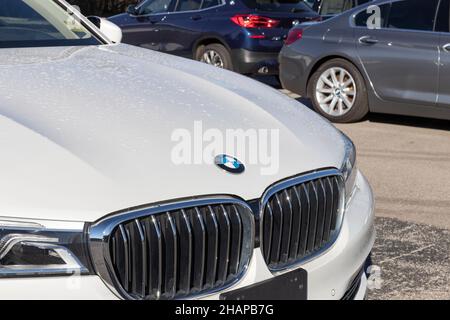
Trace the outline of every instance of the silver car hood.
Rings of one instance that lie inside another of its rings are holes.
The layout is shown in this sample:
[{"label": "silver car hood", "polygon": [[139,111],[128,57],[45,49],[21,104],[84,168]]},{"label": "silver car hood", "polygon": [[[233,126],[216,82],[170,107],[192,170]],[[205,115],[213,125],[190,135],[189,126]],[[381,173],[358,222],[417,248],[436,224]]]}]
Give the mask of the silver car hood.
[{"label": "silver car hood", "polygon": [[[339,132],[330,124],[304,106],[269,87],[245,77],[189,60],[126,45],[112,45],[97,47],[76,47],[0,49],[0,145],[2,150],[0,160],[0,216],[11,217],[82,221],[94,221],[111,212],[156,202],[192,196],[216,194],[232,194],[247,199],[259,198],[268,186],[284,178],[320,168],[340,166],[344,153],[344,142]],[[279,171],[271,175],[261,175],[260,165],[249,165],[243,174],[233,175],[210,164],[176,165],[171,161],[171,153],[176,143],[170,139],[175,129],[193,130],[194,121],[202,121],[203,128],[232,129],[279,129]]]}]

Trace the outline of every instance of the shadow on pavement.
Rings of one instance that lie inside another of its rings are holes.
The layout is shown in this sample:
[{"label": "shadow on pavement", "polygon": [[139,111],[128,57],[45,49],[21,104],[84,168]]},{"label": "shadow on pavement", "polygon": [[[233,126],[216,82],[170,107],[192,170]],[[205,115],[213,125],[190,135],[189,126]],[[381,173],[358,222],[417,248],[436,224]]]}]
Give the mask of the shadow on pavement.
[{"label": "shadow on pavement", "polygon": [[371,113],[367,118],[367,120],[372,122],[392,124],[399,125],[422,128],[444,130],[450,130],[450,121],[446,120],[423,118],[399,115],[381,114]]},{"label": "shadow on pavement", "polygon": [[250,77],[252,78],[252,79],[263,83],[276,89],[282,89],[281,83],[279,82],[278,77],[274,76],[262,76],[254,75]]},{"label": "shadow on pavement", "polygon": [[306,106],[312,110],[313,110],[313,106],[311,100],[308,98],[301,97],[297,99],[295,99]]}]

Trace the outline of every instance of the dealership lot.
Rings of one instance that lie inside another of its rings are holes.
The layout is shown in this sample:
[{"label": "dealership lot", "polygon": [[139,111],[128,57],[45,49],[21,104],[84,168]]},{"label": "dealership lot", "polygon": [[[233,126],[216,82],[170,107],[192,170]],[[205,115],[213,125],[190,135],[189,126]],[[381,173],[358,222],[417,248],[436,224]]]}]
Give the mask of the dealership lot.
[{"label": "dealership lot", "polygon": [[450,265],[450,215],[449,211],[450,177],[450,123],[443,121],[383,115],[372,115],[365,121],[354,124],[337,125],[339,128],[351,137],[357,146],[359,166],[369,179],[375,192],[378,236],[373,255],[374,264],[379,265],[382,271],[381,277],[383,281],[381,290],[372,290],[368,298],[395,299],[450,299],[450,279],[449,275]]},{"label": "dealership lot", "polygon": [[[450,215],[449,211],[450,203],[450,122],[446,121],[377,114],[372,114],[362,122],[351,124],[338,124],[337,127],[348,135],[356,145],[358,153],[358,165],[368,178],[374,190],[376,201],[377,240],[373,252],[373,264],[381,268],[381,288],[369,291],[369,299],[450,299]],[[310,101],[289,92],[280,89],[284,93],[310,107]],[[266,83],[279,89],[279,86],[273,79],[265,79]]]}]

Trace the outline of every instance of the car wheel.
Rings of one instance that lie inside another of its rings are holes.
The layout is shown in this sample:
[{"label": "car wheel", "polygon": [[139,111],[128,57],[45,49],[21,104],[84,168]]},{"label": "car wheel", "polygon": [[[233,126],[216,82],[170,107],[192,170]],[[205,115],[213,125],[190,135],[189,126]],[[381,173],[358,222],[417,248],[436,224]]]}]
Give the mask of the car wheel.
[{"label": "car wheel", "polygon": [[333,59],[320,66],[310,79],[308,87],[308,94],[316,111],[333,122],[344,123],[360,121],[369,112],[367,92],[364,79],[359,71],[354,65],[347,61],[342,59]]},{"label": "car wheel", "polygon": [[199,48],[197,52],[197,60],[223,69],[233,70],[232,59],[231,61],[231,56],[227,48],[220,44],[211,44]]}]

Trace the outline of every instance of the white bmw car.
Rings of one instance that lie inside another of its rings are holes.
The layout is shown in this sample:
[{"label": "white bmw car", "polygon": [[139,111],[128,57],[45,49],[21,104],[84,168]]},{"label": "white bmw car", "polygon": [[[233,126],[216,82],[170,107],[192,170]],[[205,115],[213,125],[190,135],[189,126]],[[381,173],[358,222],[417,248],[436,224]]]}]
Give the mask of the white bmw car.
[{"label": "white bmw car", "polygon": [[[3,0],[0,6],[0,273],[0,299],[363,299],[368,289],[364,265],[374,243],[374,207],[371,187],[357,168],[354,145],[345,136],[325,120],[297,102],[266,86],[239,75],[203,64],[140,48],[120,44],[120,31],[108,22],[93,19],[99,29],[62,0]],[[225,132],[230,128],[242,133],[254,129],[276,130],[279,140],[276,170],[262,175],[263,163],[249,163],[225,149],[203,154],[209,159],[181,164],[173,159],[173,133],[180,129],[189,132],[199,121],[203,127]]]}]

